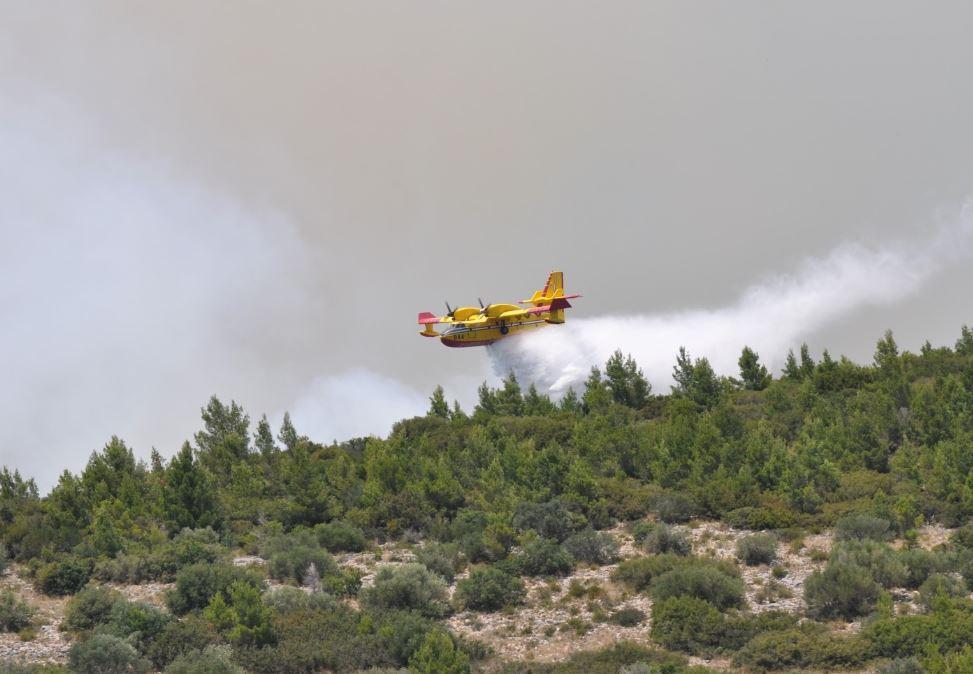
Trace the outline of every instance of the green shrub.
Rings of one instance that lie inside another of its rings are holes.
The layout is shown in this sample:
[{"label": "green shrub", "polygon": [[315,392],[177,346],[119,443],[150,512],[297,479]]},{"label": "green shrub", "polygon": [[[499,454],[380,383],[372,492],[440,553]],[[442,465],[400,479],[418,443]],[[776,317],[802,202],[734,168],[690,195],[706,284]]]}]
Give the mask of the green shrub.
[{"label": "green shrub", "polygon": [[601,650],[576,652],[561,663],[541,663],[530,661],[508,663],[499,670],[500,674],[619,674],[623,672],[637,674],[704,674],[708,671],[700,668],[687,668],[686,658],[682,655],[625,641]]},{"label": "green shrub", "polygon": [[4,573],[9,563],[10,559],[9,551],[6,545],[0,540],[0,577]]},{"label": "green shrub", "polygon": [[921,548],[910,548],[897,551],[898,561],[904,566],[906,571],[903,583],[906,588],[917,589],[931,574],[948,570],[954,566],[953,555],[948,555],[941,552],[925,550]]},{"label": "green shrub", "polygon": [[225,555],[226,550],[220,543],[218,535],[211,527],[197,529],[183,529],[176,535],[164,549],[163,555],[174,572],[185,566],[202,562],[213,563]]},{"label": "green shrub", "polygon": [[409,669],[416,674],[468,674],[470,667],[469,659],[465,654],[457,649],[451,637],[440,629],[428,633],[423,643],[409,661]]},{"label": "green shrub", "polygon": [[967,645],[962,651],[948,654],[932,653],[925,663],[926,668],[925,671],[929,674],[966,674],[973,671],[973,647]]},{"label": "green shrub", "polygon": [[306,592],[299,588],[288,586],[280,586],[267,591],[263,596],[263,603],[277,613],[288,613],[305,610],[330,610],[335,607],[336,601],[332,596],[324,592]]},{"label": "green shrub", "polygon": [[727,569],[712,565],[693,564],[677,567],[653,579],[651,583],[651,593],[655,601],[662,601],[671,597],[688,596],[706,601],[721,610],[742,607],[745,603],[745,590],[743,582],[738,576],[727,573]]},{"label": "green shrub", "polygon": [[134,647],[121,638],[107,634],[95,634],[90,638],[72,646],[68,654],[69,668],[77,674],[137,674],[151,670],[151,664],[140,656]]},{"label": "green shrub", "polygon": [[891,661],[878,666],[876,670],[876,674],[924,674],[926,670],[923,668],[918,660],[914,658],[905,658]]},{"label": "green shrub", "polygon": [[656,602],[653,607],[653,615],[651,635],[654,641],[669,649],[685,651],[694,654],[702,652],[718,644],[722,633],[724,621],[723,616],[715,606],[704,600],[689,596],[675,596]]},{"label": "green shrub", "polygon": [[108,620],[102,625],[99,631],[119,637],[134,645],[141,652],[145,652],[148,647],[170,621],[174,619],[172,615],[150,604],[138,602],[132,602],[122,599],[113,604]]},{"label": "green shrub", "polygon": [[682,493],[674,492],[661,494],[654,499],[650,508],[660,520],[666,523],[682,523],[687,521],[696,514],[696,505],[690,497]]},{"label": "green shrub", "polygon": [[165,674],[244,674],[244,670],[232,661],[232,652],[228,646],[209,646],[202,650],[194,650],[179,656],[165,669]]},{"label": "green shrub", "polygon": [[735,509],[726,513],[722,519],[729,526],[740,529],[759,530],[774,530],[787,529],[794,526],[797,522],[797,517],[793,512],[781,508],[749,507],[750,506]]},{"label": "green shrub", "polygon": [[440,576],[431,572],[422,564],[413,563],[392,567],[388,566],[382,567],[376,575],[373,586],[362,590],[360,594],[362,605],[370,609],[387,610],[393,609],[412,610],[429,617],[442,617],[448,613],[447,592],[446,584]]},{"label": "green shrub", "polygon": [[612,573],[612,579],[636,591],[644,591],[648,589],[652,580],[656,577],[673,569],[679,563],[679,557],[672,555],[655,555],[646,557],[636,557],[622,561]]},{"label": "green shrub", "polygon": [[640,522],[633,530],[633,535],[635,539],[647,552],[655,554],[665,554],[669,553],[683,556],[688,555],[692,552],[691,542],[684,529],[678,529],[661,522]]},{"label": "green shrub", "polygon": [[304,545],[293,545],[277,551],[270,555],[267,566],[270,576],[276,580],[302,583],[312,563],[319,577],[324,578],[339,575],[339,567],[329,552],[322,548]]},{"label": "green shrub", "polygon": [[805,582],[804,598],[810,615],[820,618],[832,618],[841,617],[849,619],[869,614],[875,607],[881,591],[880,585],[876,583],[868,569],[853,563],[844,561],[832,561],[821,571],[814,571]]},{"label": "green shrub", "polygon": [[739,538],[736,547],[736,557],[750,567],[762,564],[769,564],[776,560],[777,552],[777,538],[771,534],[755,534]]},{"label": "green shrub", "polygon": [[875,656],[894,658],[920,657],[924,655],[928,644],[934,644],[937,649],[944,652],[957,650],[968,644],[973,643],[973,604],[967,601],[959,601],[943,610],[923,615],[912,615],[882,618],[868,622],[863,628],[861,634],[868,641]]},{"label": "green shrub", "polygon": [[561,542],[574,533],[583,529],[588,526],[588,520],[582,515],[573,511],[565,500],[559,498],[543,503],[535,503],[521,502],[518,506],[513,518],[513,526],[518,529],[535,531],[541,538],[550,539]]},{"label": "green shrub", "polygon": [[113,606],[123,598],[120,593],[110,588],[99,586],[87,586],[75,595],[67,604],[64,621],[62,623],[63,628],[72,632],[79,632],[91,630],[109,620]]},{"label": "green shrub", "polygon": [[919,588],[920,602],[927,610],[933,607],[934,602],[938,597],[955,598],[966,596],[967,592],[965,582],[960,578],[951,574],[936,574],[929,575]]},{"label": "green shrub", "polygon": [[613,536],[606,532],[596,532],[589,528],[569,536],[564,542],[564,547],[573,558],[580,561],[601,566],[611,564],[617,561],[619,547]]},{"label": "green shrub", "polygon": [[973,550],[973,522],[969,522],[953,532],[950,537],[950,543],[955,547],[963,549]]},{"label": "green shrub", "polygon": [[645,622],[646,614],[639,609],[632,607],[624,607],[612,613],[609,617],[609,621],[622,627],[635,627]]},{"label": "green shrub", "polygon": [[0,594],[0,632],[17,632],[29,626],[33,617],[33,610],[30,605],[18,598],[11,589],[5,589]]},{"label": "green shrub", "polygon": [[836,541],[868,540],[879,541],[889,540],[892,536],[891,524],[888,520],[868,514],[859,513],[840,518],[835,524],[834,532]]},{"label": "green shrub", "polygon": [[541,538],[527,543],[518,559],[518,564],[522,573],[529,576],[556,576],[569,574],[574,567],[574,559],[568,551],[555,540]]},{"label": "green shrub", "polygon": [[437,622],[433,619],[425,617],[411,611],[389,611],[381,614],[381,618],[377,632],[393,664],[405,666],[413,655],[421,646],[429,632],[439,629]]},{"label": "green shrub", "polygon": [[194,564],[181,569],[177,575],[174,587],[166,592],[166,603],[170,610],[178,616],[190,611],[203,609],[208,605],[215,594],[226,591],[235,582],[244,582],[258,589],[262,586],[263,580],[255,571],[223,563],[214,564]]},{"label": "green shrub", "polygon": [[330,552],[361,552],[367,547],[368,542],[362,530],[348,522],[340,521],[319,524],[313,529],[319,544]]},{"label": "green shrub", "polygon": [[416,560],[430,570],[440,575],[448,582],[452,582],[456,573],[460,569],[462,561],[459,552],[459,545],[455,543],[427,543],[416,550]]},{"label": "green shrub", "polygon": [[909,572],[903,561],[903,557],[898,552],[885,544],[870,540],[840,542],[833,549],[829,559],[829,563],[852,564],[867,570],[874,581],[885,588],[901,587],[905,584],[909,576]]},{"label": "green shrub", "polygon": [[54,596],[62,596],[76,593],[86,585],[92,573],[93,565],[89,560],[74,556],[66,556],[58,560],[41,566],[36,573],[35,582],[37,588],[46,594]]},{"label": "green shrub", "polygon": [[843,637],[831,633],[815,625],[757,635],[735,655],[734,664],[751,668],[761,671],[794,668],[857,668],[868,659],[868,644],[858,636]]},{"label": "green shrub", "polygon": [[214,642],[217,637],[207,622],[200,617],[191,615],[179,620],[173,620],[168,622],[155,637],[146,650],[146,655],[157,669],[162,669],[181,656],[194,651],[202,651]]},{"label": "green shrub", "polygon": [[520,579],[494,567],[487,566],[474,568],[468,577],[458,582],[455,595],[458,605],[465,610],[495,611],[505,607],[522,603],[526,593],[524,584]]}]

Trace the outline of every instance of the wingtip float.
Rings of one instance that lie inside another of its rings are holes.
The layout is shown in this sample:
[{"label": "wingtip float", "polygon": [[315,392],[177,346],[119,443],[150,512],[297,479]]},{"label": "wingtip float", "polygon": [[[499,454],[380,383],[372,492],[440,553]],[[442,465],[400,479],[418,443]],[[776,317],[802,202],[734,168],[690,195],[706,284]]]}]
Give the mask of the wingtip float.
[{"label": "wingtip float", "polygon": [[[444,345],[451,347],[487,346],[511,334],[549,324],[560,324],[565,322],[564,310],[571,307],[569,299],[582,297],[578,294],[564,295],[563,272],[552,271],[543,289],[535,291],[529,299],[521,300],[515,304],[489,304],[484,306],[481,300],[479,307],[459,307],[455,309],[446,304],[447,313],[441,317],[429,312],[418,313],[418,324],[423,328],[419,334],[428,337],[439,337]],[[433,327],[440,324],[448,327],[442,332],[437,332]]]}]

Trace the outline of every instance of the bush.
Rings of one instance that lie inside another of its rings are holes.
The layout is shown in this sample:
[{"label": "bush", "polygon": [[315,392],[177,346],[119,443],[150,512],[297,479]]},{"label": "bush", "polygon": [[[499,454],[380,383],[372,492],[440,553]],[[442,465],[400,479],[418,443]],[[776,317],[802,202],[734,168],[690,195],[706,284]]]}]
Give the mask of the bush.
[{"label": "bush", "polygon": [[649,588],[651,582],[654,578],[671,570],[679,563],[679,557],[672,555],[655,555],[647,557],[636,557],[622,561],[612,574],[612,579],[636,591],[643,591]]},{"label": "bush", "polygon": [[611,564],[617,561],[619,547],[613,536],[606,532],[596,532],[589,528],[568,537],[564,543],[564,547],[574,559],[596,565],[604,565]]},{"label": "bush", "polygon": [[718,609],[739,608],[745,605],[745,590],[743,582],[738,576],[729,574],[726,568],[713,565],[694,564],[677,567],[653,579],[651,585],[651,593],[655,601],[662,601],[671,597],[688,596],[707,601]]},{"label": "bush", "polygon": [[939,597],[956,598],[965,596],[967,592],[965,584],[963,580],[951,574],[938,574],[931,574],[919,588],[920,602],[927,610],[932,608],[935,600]]},{"label": "bush", "polygon": [[736,557],[750,567],[762,564],[769,564],[776,560],[777,552],[777,538],[771,534],[753,534],[739,539],[736,546]]},{"label": "bush", "polygon": [[900,553],[885,544],[870,540],[844,542],[836,545],[831,553],[829,563],[841,563],[857,565],[867,570],[875,582],[886,588],[899,587],[905,584],[909,576],[909,572]]},{"label": "bush", "polygon": [[892,537],[891,525],[888,520],[867,514],[853,514],[839,519],[835,524],[834,532],[836,541],[868,540],[877,541],[885,541]]},{"label": "bush", "polygon": [[165,670],[165,674],[244,674],[244,670],[232,661],[232,652],[228,646],[209,646],[202,650],[195,650],[184,654],[175,659]]},{"label": "bush", "polygon": [[544,503],[533,503],[521,502],[518,506],[513,518],[513,526],[518,529],[535,531],[541,538],[552,539],[558,542],[562,542],[570,535],[588,526],[588,520],[582,515],[572,511],[563,499],[554,499]]},{"label": "bush", "polygon": [[950,542],[954,547],[973,550],[973,522],[969,522],[953,532],[950,537]]},{"label": "bush", "polygon": [[74,556],[67,556],[59,560],[49,563],[40,567],[35,577],[35,583],[38,589],[46,594],[54,596],[62,596],[76,593],[87,584],[92,572],[92,566],[91,561]]},{"label": "bush", "polygon": [[948,570],[953,566],[953,561],[950,556],[940,552],[928,551],[921,548],[910,548],[897,551],[898,561],[905,567],[906,573],[904,581],[904,586],[911,589],[917,589],[931,574]]},{"label": "bush", "polygon": [[62,623],[63,628],[72,632],[81,632],[93,629],[109,620],[113,606],[123,598],[120,593],[110,588],[98,586],[88,586],[76,594],[67,604],[64,621]]},{"label": "bush", "polygon": [[835,635],[815,625],[757,635],[736,654],[734,664],[760,670],[778,670],[798,667],[827,669],[842,668],[857,668],[868,659],[868,644],[858,636],[843,637]]},{"label": "bush", "polygon": [[305,610],[331,610],[336,606],[336,600],[330,595],[320,591],[310,593],[296,587],[280,586],[265,592],[263,596],[263,603],[269,607],[276,613],[288,613]]},{"label": "bush", "polygon": [[518,578],[510,575],[494,567],[479,567],[472,570],[468,577],[459,581],[456,590],[456,600],[460,607],[468,610],[495,611],[505,607],[519,604],[523,601],[525,594],[525,588],[523,582]]},{"label": "bush", "polygon": [[217,637],[207,622],[200,617],[188,616],[181,620],[175,620],[168,622],[156,636],[146,651],[146,655],[157,669],[163,669],[169,664],[184,654],[196,651],[201,651],[214,642]]},{"label": "bush", "polygon": [[416,560],[430,570],[440,575],[448,582],[452,582],[456,573],[461,568],[461,562],[458,543],[427,543],[416,551]]},{"label": "bush", "polygon": [[68,655],[70,671],[80,674],[137,674],[151,670],[151,664],[139,656],[135,648],[122,639],[108,634],[95,634],[91,638],[76,644],[69,651]]},{"label": "bush", "polygon": [[692,546],[689,537],[683,529],[677,529],[660,522],[640,522],[633,530],[634,539],[648,552],[655,554],[664,554],[669,553],[683,556],[688,555],[692,552]]},{"label": "bush", "polygon": [[431,572],[422,564],[412,563],[394,567],[385,566],[377,573],[373,586],[362,590],[360,596],[363,605],[370,609],[388,610],[393,609],[412,610],[429,617],[442,617],[448,613],[447,586],[441,577]]},{"label": "bush", "polygon": [[368,542],[362,530],[347,522],[341,521],[319,524],[313,529],[319,544],[330,552],[362,552],[367,546]]},{"label": "bush", "polygon": [[243,582],[259,589],[263,583],[262,579],[255,571],[223,563],[215,564],[194,564],[181,569],[176,578],[175,586],[166,593],[166,603],[170,610],[178,616],[190,611],[203,609],[209,604],[214,595],[220,592],[226,592],[234,582]]},{"label": "bush", "polygon": [[9,551],[6,545],[0,540],[0,576],[4,573],[10,560]]},{"label": "bush", "polygon": [[131,602],[123,599],[115,602],[107,621],[99,631],[119,637],[134,645],[141,652],[145,652],[148,647],[164,628],[173,619],[172,615],[152,605],[139,602]]},{"label": "bush", "polygon": [[574,567],[574,560],[570,553],[562,546],[554,540],[541,538],[527,543],[518,559],[518,564],[522,573],[529,576],[556,576],[569,574]]},{"label": "bush", "polygon": [[645,622],[646,614],[639,609],[632,607],[624,607],[612,613],[609,617],[609,621],[622,627],[635,627]]},{"label": "bush", "polygon": [[437,621],[422,616],[410,611],[391,611],[383,614],[377,632],[383,643],[385,649],[394,664],[405,666],[413,655],[421,646],[429,632],[438,629]]},{"label": "bush", "polygon": [[421,646],[409,661],[409,670],[418,674],[468,674],[470,667],[469,659],[465,654],[457,649],[451,637],[440,629],[428,633]]},{"label": "bush", "polygon": [[925,670],[916,658],[905,658],[891,661],[881,665],[876,669],[876,674],[924,674]]},{"label": "bush", "polygon": [[33,617],[33,610],[30,605],[18,598],[11,589],[7,589],[0,592],[0,632],[17,632],[29,626]]},{"label": "bush", "polygon": [[748,507],[743,507],[727,512],[722,518],[725,523],[734,528],[754,530],[777,530],[791,528],[798,522],[794,512],[780,508]]},{"label": "bush", "polygon": [[657,602],[653,607],[653,616],[651,634],[654,641],[669,649],[685,651],[694,654],[702,652],[719,644],[723,630],[724,618],[717,608],[710,603],[701,599],[689,596],[675,596]]},{"label": "bush", "polygon": [[182,567],[202,562],[211,563],[215,562],[225,554],[225,548],[220,544],[218,536],[211,527],[199,529],[190,529],[186,528],[179,532],[165,548],[163,554],[167,561],[167,565],[171,567],[173,573]]},{"label": "bush", "polygon": [[839,617],[850,619],[870,613],[876,605],[881,589],[867,569],[853,563],[844,561],[832,561],[821,571],[815,571],[806,579],[804,594],[809,614],[818,618],[834,618]]},{"label": "bush", "polygon": [[271,577],[277,580],[302,583],[312,563],[321,578],[339,576],[339,568],[331,554],[322,548],[300,545],[296,545],[272,554],[268,560],[268,571]]},{"label": "bush", "polygon": [[696,506],[692,499],[686,495],[681,493],[666,493],[658,496],[654,499],[650,509],[655,513],[660,520],[666,523],[682,523],[688,521],[696,512]]}]

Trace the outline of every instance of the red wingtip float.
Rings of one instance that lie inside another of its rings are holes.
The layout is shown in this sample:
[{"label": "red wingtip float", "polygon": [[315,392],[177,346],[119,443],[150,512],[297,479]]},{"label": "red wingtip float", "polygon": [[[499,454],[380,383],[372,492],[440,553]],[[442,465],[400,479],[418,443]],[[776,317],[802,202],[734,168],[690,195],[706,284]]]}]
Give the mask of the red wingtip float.
[{"label": "red wingtip float", "polygon": [[[515,304],[492,304],[485,306],[452,308],[446,303],[447,315],[437,316],[429,312],[423,312],[418,315],[418,324],[424,327],[420,334],[427,337],[439,337],[445,346],[456,347],[486,346],[514,333],[551,324],[565,323],[564,310],[571,307],[569,299],[581,297],[577,294],[565,295],[563,287],[563,272],[552,271],[544,288],[534,292],[530,299],[522,300]],[[436,332],[433,327],[439,323],[449,326],[442,332]]]}]

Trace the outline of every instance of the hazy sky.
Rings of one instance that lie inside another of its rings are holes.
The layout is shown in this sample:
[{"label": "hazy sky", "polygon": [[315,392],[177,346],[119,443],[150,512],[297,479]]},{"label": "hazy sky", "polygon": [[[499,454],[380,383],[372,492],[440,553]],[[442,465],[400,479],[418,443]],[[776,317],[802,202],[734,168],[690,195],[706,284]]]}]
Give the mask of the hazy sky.
[{"label": "hazy sky", "polygon": [[[517,299],[542,284],[550,268],[564,269],[569,290],[584,292],[563,331],[532,347],[549,359],[585,364],[619,331],[619,345],[660,363],[674,360],[673,343],[697,344],[718,362],[756,339],[774,362],[784,340],[759,342],[764,331],[865,360],[886,326],[911,350],[925,339],[952,344],[962,323],[973,323],[973,269],[965,257],[973,182],[973,7],[967,2],[526,2],[0,2],[0,413],[0,461],[37,477],[46,489],[64,466],[76,470],[115,432],[144,456],[153,445],[168,455],[198,427],[198,410],[211,393],[241,401],[254,417],[293,410],[299,429],[320,440],[373,431],[415,409],[438,381],[464,401],[492,368],[483,350],[448,350],[416,335],[415,313],[452,304]],[[667,389],[662,365],[646,366],[658,391]],[[602,317],[649,316],[634,329]],[[504,367],[519,354],[493,355]]]}]

